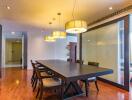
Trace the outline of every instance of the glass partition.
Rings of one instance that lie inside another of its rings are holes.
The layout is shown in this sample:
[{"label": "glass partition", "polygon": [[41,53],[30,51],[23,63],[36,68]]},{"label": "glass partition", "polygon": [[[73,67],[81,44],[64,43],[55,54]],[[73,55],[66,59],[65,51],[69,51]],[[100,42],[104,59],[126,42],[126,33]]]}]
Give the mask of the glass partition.
[{"label": "glass partition", "polygon": [[93,30],[82,34],[82,59],[84,62],[84,64],[88,64],[88,62],[98,62],[100,67],[109,68],[109,69],[113,69],[113,74],[102,76],[104,78],[111,81],[118,83],[122,85],[124,85],[124,22],[123,20],[116,23],[112,24],[96,29]]}]

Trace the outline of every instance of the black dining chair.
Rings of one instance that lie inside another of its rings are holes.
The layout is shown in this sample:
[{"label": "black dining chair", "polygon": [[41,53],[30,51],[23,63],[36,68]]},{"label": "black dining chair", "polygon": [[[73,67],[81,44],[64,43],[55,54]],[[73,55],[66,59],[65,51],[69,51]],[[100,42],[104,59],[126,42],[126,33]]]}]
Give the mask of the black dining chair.
[{"label": "black dining chair", "polygon": [[83,63],[83,61],[77,60],[76,59],[76,63],[84,64]]},{"label": "black dining chair", "polygon": [[72,62],[72,59],[68,58],[67,61],[68,62]]},{"label": "black dining chair", "polygon": [[88,65],[90,65],[94,66],[99,67],[99,63],[97,62],[88,62]]},{"label": "black dining chair", "polygon": [[63,85],[61,83],[61,79],[55,76],[55,74],[49,76],[45,76],[43,75],[42,77],[40,70],[36,67],[35,66],[35,71],[37,74],[37,78],[39,79],[38,90],[36,97],[40,96],[39,97],[39,100],[42,100],[43,96],[43,92],[47,92],[45,91],[49,90],[47,91],[52,90],[56,90],[54,91],[55,93],[58,89],[60,93],[60,96],[59,96],[61,100],[63,100]]},{"label": "black dining chair", "polygon": [[[85,83],[85,88],[86,96],[88,96],[88,87],[86,86],[89,86],[89,82],[95,82],[95,85],[98,92],[99,90],[97,82],[97,77],[92,77],[85,80],[81,80]],[[88,65],[90,65],[94,67],[99,67],[99,63],[97,62],[88,62]]]},{"label": "black dining chair", "polygon": [[33,70],[33,73],[31,79],[31,83],[33,88],[33,92],[36,88],[38,80],[37,75],[37,73],[35,71],[35,67],[39,68],[37,69],[42,73],[39,73],[43,76],[47,76],[46,75],[48,76],[50,74],[47,74],[48,70],[49,69],[47,69],[36,62],[32,60],[31,61],[32,66]]}]

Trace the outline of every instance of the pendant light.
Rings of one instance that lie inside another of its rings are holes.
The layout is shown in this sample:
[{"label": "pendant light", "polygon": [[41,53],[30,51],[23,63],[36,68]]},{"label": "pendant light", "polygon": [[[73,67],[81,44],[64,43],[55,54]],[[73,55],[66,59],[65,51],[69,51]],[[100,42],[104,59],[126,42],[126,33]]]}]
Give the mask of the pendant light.
[{"label": "pendant light", "polygon": [[[46,35],[44,38],[45,41],[48,42],[55,42],[57,40],[51,35]],[[53,23],[49,22],[49,26],[50,25]]]},{"label": "pendant light", "polygon": [[82,33],[87,31],[87,22],[83,20],[79,19],[80,20],[76,20],[74,16],[75,10],[75,8],[77,0],[75,0],[72,14],[73,18],[70,22],[69,20],[65,25],[65,28],[67,33]]},{"label": "pendant light", "polygon": [[[62,31],[58,31],[60,30],[56,31],[53,31],[52,36],[53,34],[53,37],[57,39],[58,38],[62,39],[60,38],[66,38],[66,32]],[[60,19],[61,13],[56,14],[59,16],[59,26],[60,28],[60,23],[61,23]]]},{"label": "pendant light", "polygon": [[44,39],[46,42],[55,42],[56,41],[54,37],[52,36],[45,36]]}]

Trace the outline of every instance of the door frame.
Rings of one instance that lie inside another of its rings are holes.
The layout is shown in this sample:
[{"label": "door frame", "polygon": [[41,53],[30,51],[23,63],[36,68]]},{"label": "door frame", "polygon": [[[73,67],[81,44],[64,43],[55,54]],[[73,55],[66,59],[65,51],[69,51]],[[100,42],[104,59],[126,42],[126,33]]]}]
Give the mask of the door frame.
[{"label": "door frame", "polygon": [[24,41],[23,46],[23,58],[24,56],[23,64],[23,68],[26,69],[27,69],[27,64],[28,66],[27,62],[28,64],[28,41],[27,32],[22,32],[23,36],[23,43]]},{"label": "door frame", "polygon": [[[17,38],[20,39],[22,40],[22,69],[27,69],[27,32],[20,32],[22,33],[22,37],[16,37],[16,38],[14,37],[16,40]],[[2,50],[3,56],[2,60],[3,64],[2,66],[5,66],[5,50]],[[3,39],[3,46],[2,44],[3,48],[7,48],[5,46],[6,44],[5,43],[7,38],[6,37],[2,37]]]},{"label": "door frame", "polygon": [[0,25],[0,79],[2,76],[2,25]]},{"label": "door frame", "polygon": [[[22,41],[22,37],[14,38],[7,38],[3,37],[4,39],[3,44],[4,42],[3,46],[4,44],[4,56],[3,54],[4,58],[3,61],[4,59],[3,63],[4,61],[3,66],[6,67],[6,41],[7,43],[8,39],[15,40],[17,39]],[[22,55],[22,61],[24,60],[23,57],[24,59],[23,54],[21,51]],[[22,52],[23,50],[23,43],[22,45]],[[23,69],[23,62],[21,65]]]}]

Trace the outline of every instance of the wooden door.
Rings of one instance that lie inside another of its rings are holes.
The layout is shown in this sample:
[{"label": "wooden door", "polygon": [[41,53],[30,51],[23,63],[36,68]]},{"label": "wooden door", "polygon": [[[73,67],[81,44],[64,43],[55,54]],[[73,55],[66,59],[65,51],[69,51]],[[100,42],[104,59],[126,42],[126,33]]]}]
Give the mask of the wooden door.
[{"label": "wooden door", "polygon": [[20,42],[16,43],[18,42],[13,42],[12,45],[12,61],[18,63],[22,64],[21,63],[22,57],[22,43]]}]

